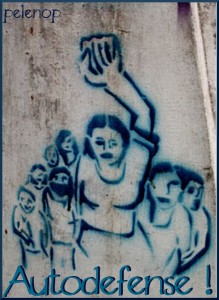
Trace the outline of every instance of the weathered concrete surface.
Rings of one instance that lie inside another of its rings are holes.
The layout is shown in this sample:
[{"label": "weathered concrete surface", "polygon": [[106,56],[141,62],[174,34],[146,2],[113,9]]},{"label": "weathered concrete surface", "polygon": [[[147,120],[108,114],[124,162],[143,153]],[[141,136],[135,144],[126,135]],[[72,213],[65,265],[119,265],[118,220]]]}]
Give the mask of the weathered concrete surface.
[{"label": "weathered concrete surface", "polygon": [[[45,19],[11,19],[7,24],[3,24],[3,224],[3,290],[5,290],[14,273],[20,258],[18,243],[11,230],[11,216],[13,207],[16,203],[16,193],[18,188],[25,180],[32,165],[37,162],[44,162],[42,155],[46,146],[50,144],[57,131],[63,128],[68,128],[73,132],[82,148],[86,123],[92,115],[100,112],[115,113],[125,118],[123,110],[107,96],[100,91],[91,88],[85,84],[79,71],[79,42],[81,37],[99,32],[116,34],[120,37],[123,50],[123,56],[126,68],[133,76],[143,91],[148,94],[156,109],[157,119],[155,130],[161,138],[159,151],[154,161],[168,160],[187,166],[200,172],[205,179],[205,203],[212,216],[213,224],[213,233],[215,238],[215,195],[208,135],[203,98],[196,58],[195,44],[189,10],[183,17],[179,16],[177,3],[40,3],[24,4],[32,8],[56,8],[62,11],[62,16],[53,25]],[[206,17],[200,4],[201,22],[205,48],[211,99],[215,102],[214,59],[215,55],[212,51],[212,31],[214,9],[211,5]],[[215,274],[215,249],[213,245],[211,250],[192,268],[185,274],[191,278],[193,290],[189,296],[204,297],[206,288],[205,275],[206,265],[211,264],[213,274]],[[43,277],[49,274],[48,264],[39,265],[35,257],[29,274],[40,274],[36,279],[39,284]],[[24,287],[12,289],[10,297],[29,297]],[[92,276],[93,266],[86,261],[82,274],[88,276]],[[3,8],[17,9],[20,3],[4,3]],[[108,275],[114,274],[113,265],[108,261]],[[215,276],[212,274],[212,286],[215,287]],[[137,275],[141,276],[141,270],[137,270]],[[62,273],[63,278],[68,274]]]},{"label": "weathered concrete surface", "polygon": [[197,65],[199,72],[206,117],[207,121],[209,138],[211,150],[212,167],[215,181],[216,183],[216,119],[215,115],[216,111],[216,18],[215,14],[216,10],[216,3],[191,3],[192,17],[192,21],[194,33],[194,38],[196,46],[196,55]]},{"label": "weathered concrete surface", "polygon": [[214,117],[215,117],[216,111],[216,3],[199,3],[198,5],[202,34],[204,46],[206,62],[207,66],[208,78],[210,93],[210,95],[212,103],[212,109],[214,113]]}]

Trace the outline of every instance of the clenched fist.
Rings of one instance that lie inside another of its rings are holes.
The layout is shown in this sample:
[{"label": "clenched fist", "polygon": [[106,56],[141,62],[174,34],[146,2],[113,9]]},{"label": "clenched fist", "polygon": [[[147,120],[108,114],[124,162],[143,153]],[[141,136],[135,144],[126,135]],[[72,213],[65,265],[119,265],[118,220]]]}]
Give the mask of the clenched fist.
[{"label": "clenched fist", "polygon": [[81,39],[80,47],[81,53],[81,63],[80,68],[85,80],[90,84],[97,87],[105,87],[110,86],[111,82],[115,82],[116,78],[123,70],[123,66],[122,59],[121,50],[118,38],[113,34],[101,34],[99,35],[92,35]]}]

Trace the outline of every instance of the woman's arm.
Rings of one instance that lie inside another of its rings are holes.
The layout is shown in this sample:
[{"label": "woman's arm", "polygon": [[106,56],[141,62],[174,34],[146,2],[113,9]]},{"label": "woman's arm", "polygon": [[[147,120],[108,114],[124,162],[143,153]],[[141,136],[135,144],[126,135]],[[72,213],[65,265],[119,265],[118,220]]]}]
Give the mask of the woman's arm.
[{"label": "woman's arm", "polygon": [[155,118],[155,111],[154,107],[146,95],[142,93],[140,89],[125,69],[122,60],[121,48],[117,37],[112,34],[107,35],[96,35],[81,39],[81,49],[82,53],[81,60],[81,70],[86,82],[93,86],[103,88],[105,92],[109,94],[125,108],[131,114],[131,120],[130,129],[135,131],[144,138],[151,140],[153,140],[153,133]]},{"label": "woman's arm", "polygon": [[126,71],[122,71],[121,73],[117,73],[115,77],[107,83],[107,85],[104,89],[107,93],[114,97],[131,115],[131,120],[130,129],[135,131],[142,136],[146,138],[150,139],[153,132],[154,126],[155,110],[154,108],[146,96],[139,89],[134,81],[131,77]]}]

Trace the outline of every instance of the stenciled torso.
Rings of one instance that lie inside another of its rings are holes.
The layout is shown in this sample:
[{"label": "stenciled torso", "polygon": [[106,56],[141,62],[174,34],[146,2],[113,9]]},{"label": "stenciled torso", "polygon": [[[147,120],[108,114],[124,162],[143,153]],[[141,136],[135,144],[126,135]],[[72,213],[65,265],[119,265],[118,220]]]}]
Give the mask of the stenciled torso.
[{"label": "stenciled torso", "polygon": [[73,242],[74,222],[73,218],[72,211],[68,211],[67,207],[67,203],[68,201],[67,197],[61,201],[56,200],[52,194],[48,191],[45,194],[46,199],[45,198],[44,201],[46,200],[45,210],[46,215],[49,216],[50,228],[52,236],[52,241],[56,243],[59,242],[66,244],[70,244]]},{"label": "stenciled torso", "polygon": [[[98,230],[119,234],[131,234],[133,227],[133,214],[139,194],[139,184],[141,183],[149,158],[149,152],[147,148],[135,141],[133,141],[125,156],[124,161],[121,165],[121,171],[114,170],[118,175],[118,180],[116,180],[116,176],[109,174],[108,180],[99,173],[96,166],[96,162],[87,156],[81,158],[79,169],[79,186],[80,192],[79,197],[81,214],[86,223],[87,223]],[[115,172],[112,168],[111,173]]]}]

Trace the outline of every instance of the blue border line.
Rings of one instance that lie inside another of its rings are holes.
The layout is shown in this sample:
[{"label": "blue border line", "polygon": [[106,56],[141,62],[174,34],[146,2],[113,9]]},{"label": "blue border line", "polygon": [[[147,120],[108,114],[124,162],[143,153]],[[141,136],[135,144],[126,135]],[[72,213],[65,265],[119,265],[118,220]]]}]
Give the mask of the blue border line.
[{"label": "blue border line", "polygon": [[1,72],[1,76],[0,93],[1,97],[0,112],[0,120],[1,124],[0,137],[1,153],[0,158],[0,179],[1,177],[0,186],[0,203],[1,207],[0,212],[0,225],[1,223],[0,230],[1,241],[0,254],[1,267],[0,274],[0,294],[2,297],[3,290],[2,292],[3,266],[2,268],[3,262],[3,257],[2,253],[3,247],[2,248],[3,242],[3,203],[2,194],[3,196],[2,189],[2,164],[2,152],[3,148],[2,139],[2,129],[3,124],[2,119],[2,113],[3,95],[2,90],[3,84],[2,73],[3,75],[2,60],[3,62],[2,55],[2,44],[3,46],[2,39],[2,4],[1,2],[0,9],[0,28],[1,32],[0,39],[1,43],[0,52],[1,62],[0,60]]},{"label": "blue border line", "polygon": [[156,1],[148,0],[136,0],[138,1],[130,0],[126,0],[122,1],[116,0],[97,0],[93,1],[87,0],[82,1],[80,0],[74,0],[76,1],[68,0],[63,1],[59,0],[49,0],[41,1],[31,0],[27,1],[23,0],[23,1],[12,0],[8,1],[6,0],[2,0],[2,3],[27,3],[31,2],[38,3],[59,3],[72,2],[72,3],[76,2],[80,2],[84,3],[85,2],[89,3],[98,2],[110,2],[108,3],[125,2],[142,3],[147,2],[156,3],[161,3],[165,2],[169,3],[170,2],[174,2],[178,3],[178,2],[182,3],[197,2],[208,2],[210,3],[217,2],[217,0],[209,1],[211,0],[204,0],[196,1],[198,0],[186,1],[187,0],[178,1],[168,0],[164,1],[160,0]]},{"label": "blue border line", "polygon": [[[219,249],[218,241],[219,231],[218,233],[219,228],[218,224],[219,208],[219,204],[217,201],[219,198],[219,191],[218,189],[219,185],[219,181],[218,174],[217,170],[219,170],[218,151],[219,153],[218,146],[218,124],[217,111],[218,113],[217,107],[219,99],[218,96],[218,79],[217,79],[216,90],[216,145],[217,151],[216,162],[217,166],[216,173],[217,182],[216,183],[216,203],[217,207],[216,224],[217,235],[216,238],[216,254],[215,261],[217,268],[217,281],[215,282],[217,290],[217,295],[218,297],[219,279],[219,267],[218,254],[219,252],[218,247]],[[218,46],[217,39],[219,32],[219,30],[218,19],[216,18],[216,57],[217,67],[215,76],[217,77],[218,65],[219,65],[218,58],[217,53],[218,55]],[[217,15],[216,17],[218,17],[219,13],[219,6],[217,3]]]}]

